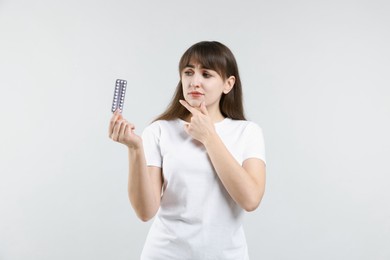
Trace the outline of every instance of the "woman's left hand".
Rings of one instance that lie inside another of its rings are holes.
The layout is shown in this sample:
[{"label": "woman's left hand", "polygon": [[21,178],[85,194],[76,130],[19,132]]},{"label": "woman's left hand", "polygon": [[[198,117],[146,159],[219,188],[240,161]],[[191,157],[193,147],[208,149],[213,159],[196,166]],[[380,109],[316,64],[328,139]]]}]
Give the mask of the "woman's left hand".
[{"label": "woman's left hand", "polygon": [[190,122],[185,124],[185,130],[190,136],[199,141],[204,145],[205,145],[208,140],[215,134],[216,134],[214,124],[208,113],[204,100],[198,108],[190,106],[185,100],[180,100],[180,102],[192,115]]}]

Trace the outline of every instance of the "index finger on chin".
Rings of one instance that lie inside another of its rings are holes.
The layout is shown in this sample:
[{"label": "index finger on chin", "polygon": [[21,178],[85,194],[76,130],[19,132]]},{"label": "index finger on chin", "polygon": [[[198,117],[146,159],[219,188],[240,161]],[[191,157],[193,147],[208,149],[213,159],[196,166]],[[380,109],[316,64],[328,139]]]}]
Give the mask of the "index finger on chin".
[{"label": "index finger on chin", "polygon": [[195,114],[197,110],[188,104],[189,103],[184,100],[179,100],[179,101],[190,113],[194,115],[194,112]]}]

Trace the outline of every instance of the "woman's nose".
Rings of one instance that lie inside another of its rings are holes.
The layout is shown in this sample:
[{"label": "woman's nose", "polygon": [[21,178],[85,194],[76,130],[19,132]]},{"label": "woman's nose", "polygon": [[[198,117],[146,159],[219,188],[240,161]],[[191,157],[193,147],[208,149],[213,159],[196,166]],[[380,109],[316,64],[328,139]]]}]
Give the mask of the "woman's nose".
[{"label": "woman's nose", "polygon": [[195,88],[199,88],[200,86],[200,84],[195,82],[191,82],[190,85],[190,87]]},{"label": "woman's nose", "polygon": [[194,78],[193,76],[191,83],[190,81],[190,86],[196,88],[197,88],[201,86],[201,78],[199,76],[195,75],[194,74]]}]

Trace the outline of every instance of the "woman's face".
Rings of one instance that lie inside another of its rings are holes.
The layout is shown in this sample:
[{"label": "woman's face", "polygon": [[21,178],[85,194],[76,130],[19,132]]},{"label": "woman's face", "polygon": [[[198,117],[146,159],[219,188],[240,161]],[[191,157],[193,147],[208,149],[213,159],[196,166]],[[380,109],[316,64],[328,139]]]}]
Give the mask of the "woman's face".
[{"label": "woman's face", "polygon": [[202,101],[205,101],[206,106],[209,111],[211,110],[218,109],[219,111],[219,102],[223,92],[226,94],[230,91],[234,84],[235,78],[231,77],[225,80],[214,70],[206,68],[199,64],[190,62],[181,72],[181,79],[183,90],[183,94],[185,99],[191,106],[195,107],[199,107]]}]

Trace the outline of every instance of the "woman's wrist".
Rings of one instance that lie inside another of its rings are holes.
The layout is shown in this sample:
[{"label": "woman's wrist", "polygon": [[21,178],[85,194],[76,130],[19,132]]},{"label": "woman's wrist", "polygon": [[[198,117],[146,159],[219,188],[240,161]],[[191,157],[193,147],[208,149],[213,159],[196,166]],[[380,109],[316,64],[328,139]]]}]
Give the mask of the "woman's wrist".
[{"label": "woman's wrist", "polygon": [[127,147],[129,152],[132,153],[136,153],[143,152],[143,147],[142,143],[138,145],[130,144],[126,144]]},{"label": "woman's wrist", "polygon": [[218,134],[214,131],[215,132],[210,133],[204,141],[203,144],[206,148],[206,149],[210,146],[211,146],[215,145],[219,140],[220,142],[220,138]]}]

